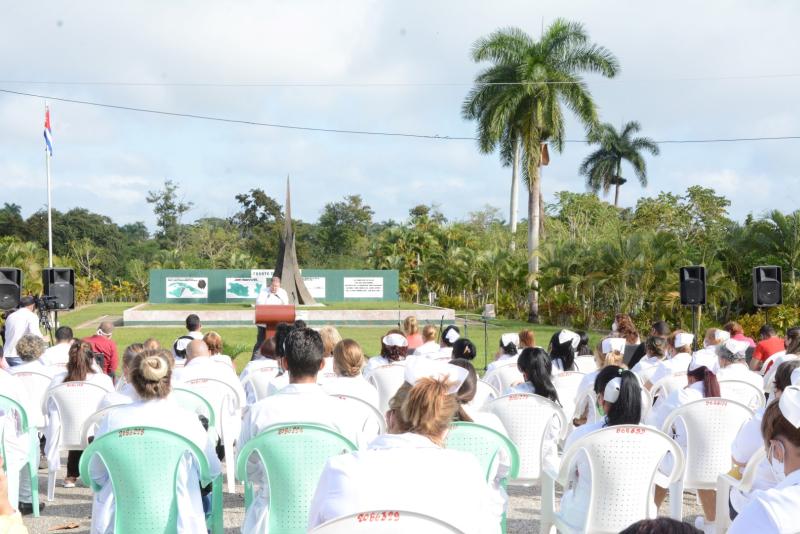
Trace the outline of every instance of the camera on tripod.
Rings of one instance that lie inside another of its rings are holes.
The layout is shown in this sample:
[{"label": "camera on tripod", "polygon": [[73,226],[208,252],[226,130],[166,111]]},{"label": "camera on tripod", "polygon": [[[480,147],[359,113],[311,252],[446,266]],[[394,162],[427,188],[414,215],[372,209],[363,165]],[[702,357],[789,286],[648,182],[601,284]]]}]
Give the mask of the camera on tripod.
[{"label": "camera on tripod", "polygon": [[53,341],[54,338],[52,325],[49,312],[53,310],[57,309],[57,301],[59,299],[55,296],[41,295],[43,296],[34,296],[34,304],[38,313],[40,325],[42,326]]}]

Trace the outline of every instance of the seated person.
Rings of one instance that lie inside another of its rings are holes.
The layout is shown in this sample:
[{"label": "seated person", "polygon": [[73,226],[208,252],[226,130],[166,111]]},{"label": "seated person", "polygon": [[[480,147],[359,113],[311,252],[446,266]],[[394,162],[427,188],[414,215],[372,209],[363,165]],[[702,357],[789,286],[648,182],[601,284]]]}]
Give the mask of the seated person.
[{"label": "seated person", "polygon": [[245,404],[246,397],[238,377],[232,367],[224,366],[211,359],[211,355],[207,345],[203,340],[192,340],[186,347],[186,364],[181,368],[175,369],[172,374],[173,386],[178,386],[194,380],[213,379],[221,381],[229,385],[237,395],[241,407]]},{"label": "seated person", "polygon": [[376,387],[364,378],[362,371],[366,363],[363,351],[358,343],[351,339],[346,339],[339,342],[333,350],[334,368],[337,377],[327,381],[322,385],[326,393],[334,395],[346,395],[358,398],[378,409],[379,405],[379,395]]},{"label": "seated person", "polygon": [[[203,451],[209,464],[211,476],[217,476],[222,470],[209,436],[196,416],[168,398],[171,391],[172,356],[166,350],[141,351],[135,356],[131,365],[130,382],[139,398],[133,403],[115,408],[102,420],[95,435],[95,439],[115,430],[133,426],[145,426],[165,429],[185,437]],[[206,521],[200,489],[199,468],[194,458],[186,454],[177,474],[176,491],[178,522],[177,533],[195,533],[206,532]],[[112,485],[102,460],[95,455],[90,462],[90,477],[103,488],[94,494],[92,512],[92,532],[111,532],[114,528],[114,497]],[[167,476],[163,483],[172,483]]]},{"label": "seated person", "polygon": [[442,337],[440,341],[440,349],[438,355],[431,354],[428,356],[437,359],[447,360],[452,359],[452,351],[454,343],[460,338],[460,329],[455,325],[447,325],[442,332]]},{"label": "seated person", "polygon": [[58,366],[65,367],[69,358],[69,349],[74,340],[73,330],[69,327],[65,326],[61,326],[55,332],[55,338],[56,344],[46,349],[41,359],[44,364],[50,366]]},{"label": "seated person", "polygon": [[381,354],[369,359],[365,367],[363,373],[367,379],[373,370],[384,365],[401,364],[405,362],[408,352],[407,339],[397,330],[390,330],[381,340]]},{"label": "seated person", "polygon": [[205,342],[209,349],[211,360],[228,365],[232,368],[234,367],[231,357],[227,355],[223,354],[223,341],[221,336],[216,332],[212,331],[205,334],[202,339]]},{"label": "seated person", "polygon": [[487,366],[487,373],[504,364],[516,362],[517,359],[521,351],[520,346],[520,339],[518,334],[514,333],[505,333],[501,335],[499,342],[499,347],[495,355],[494,361]]},{"label": "seated person", "polygon": [[717,374],[718,381],[733,380],[737,380],[746,382],[754,386],[760,391],[763,389],[763,377],[758,373],[751,371],[746,361],[746,354],[749,347],[746,341],[740,341],[731,339],[716,346],[716,350],[719,361],[719,370]]},{"label": "seated person", "polygon": [[466,534],[499,533],[502,503],[498,503],[475,457],[467,453],[444,448],[443,444],[450,424],[458,409],[455,394],[464,379],[465,370],[445,363],[416,358],[406,366],[406,381],[389,404],[391,408],[387,415],[389,434],[381,435],[371,443],[368,450],[331,457],[323,471],[310,507],[309,529],[336,517],[372,510],[408,510],[429,515],[451,524]]},{"label": "seated person", "polygon": [[43,359],[43,355],[47,349],[45,341],[39,336],[31,334],[26,334],[18,340],[16,347],[17,356],[21,360],[20,364],[10,368],[10,373],[15,374],[33,371],[33,372],[46,374],[52,378],[56,374],[61,371],[59,368],[49,366]]},{"label": "seated person", "polygon": [[631,370],[639,377],[640,381],[644,384],[648,383],[660,365],[665,359],[668,346],[668,342],[667,338],[659,336],[649,336],[645,341],[645,355]]},{"label": "seated person", "polygon": [[336,345],[343,340],[337,329],[332,326],[326,325],[318,330],[323,342],[324,366],[317,376],[318,383],[323,384],[327,381],[337,377],[334,367],[334,363],[333,352]]},{"label": "seated person", "polygon": [[694,334],[677,330],[672,333],[668,339],[668,343],[670,346],[668,357],[660,362],[648,380],[645,384],[645,388],[649,390],[659,381],[676,373],[684,373],[689,366],[692,356],[692,344],[694,340]]},{"label": "seated person", "polygon": [[576,351],[581,339],[580,335],[570,330],[564,329],[554,333],[550,340],[548,352],[552,360],[553,374],[556,374],[567,371],[576,371],[578,370],[574,363]]},{"label": "seated person", "polygon": [[466,338],[460,338],[454,343],[452,353],[452,359],[458,359],[473,360],[477,355],[477,350],[473,342]]},{"label": "seated person", "polygon": [[28,534],[28,531],[24,525],[19,511],[15,510],[9,499],[9,495],[8,480],[5,473],[5,460],[0,456],[0,533],[7,534]]},{"label": "seated person", "polygon": [[[274,378],[284,372],[280,365],[276,352],[276,346],[275,335],[265,340],[262,344],[256,357],[249,362],[242,371],[239,378],[245,390],[247,402],[248,406],[256,401],[256,391],[251,383],[246,383],[248,378],[252,373],[268,369],[268,375]],[[288,373],[286,377],[288,385]]]},{"label": "seated person", "polygon": [[172,351],[176,362],[184,360],[186,357],[186,349],[189,343],[194,340],[202,340],[204,336],[201,331],[202,327],[199,316],[195,314],[191,314],[186,317],[185,323],[187,331],[185,335],[181,336],[175,340],[172,347]]},{"label": "seated person", "polygon": [[116,390],[108,393],[101,402],[98,409],[121,404],[129,404],[139,399],[134,387],[130,382],[130,378],[131,366],[135,357],[145,350],[144,345],[139,343],[134,343],[126,348],[123,354],[122,365],[122,380],[118,381]]},{"label": "seated person", "polygon": [[[18,417],[12,412],[6,412],[0,409],[0,433],[3,437],[4,443],[0,450],[4,448],[5,454],[4,458],[10,492],[8,496],[12,508],[16,508],[23,516],[33,513],[30,471],[25,464],[29,457],[31,442],[30,434],[21,432],[22,428]],[[41,408],[32,402],[22,381],[17,377],[5,370],[0,370],[0,392],[5,396],[17,401],[29,415],[34,413],[34,426],[40,426],[44,424],[41,412]],[[1,469],[0,476],[5,476]],[[40,511],[44,503],[40,503]]]},{"label": "seated person", "polygon": [[585,393],[593,389],[596,378],[603,368],[610,366],[620,367],[624,367],[624,353],[626,345],[626,338],[618,338],[610,337],[602,340],[598,345],[595,352],[595,361],[598,369],[584,375],[578,387],[574,404],[577,408],[575,412],[579,412],[572,421],[574,426],[579,426],[589,422],[594,422],[598,420],[598,415],[597,411],[592,403],[580,405],[579,403],[585,399]]},{"label": "seated person", "polygon": [[413,350],[413,355],[418,356],[438,355],[441,348],[439,343],[436,341],[438,330],[435,326],[430,324],[423,327],[421,337],[422,343]]}]

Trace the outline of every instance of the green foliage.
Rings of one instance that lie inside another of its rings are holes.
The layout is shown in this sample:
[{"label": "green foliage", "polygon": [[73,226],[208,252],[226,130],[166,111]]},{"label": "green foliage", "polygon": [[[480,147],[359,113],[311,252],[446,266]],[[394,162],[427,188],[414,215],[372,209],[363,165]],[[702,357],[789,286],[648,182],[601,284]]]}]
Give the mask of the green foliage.
[{"label": "green foliage", "polygon": [[185,233],[181,224],[183,215],[191,209],[193,203],[182,200],[178,195],[179,185],[168,178],[164,183],[163,189],[156,191],[149,191],[146,200],[149,204],[153,204],[153,209],[156,216],[159,229],[156,235],[166,246],[181,250],[184,242]]}]

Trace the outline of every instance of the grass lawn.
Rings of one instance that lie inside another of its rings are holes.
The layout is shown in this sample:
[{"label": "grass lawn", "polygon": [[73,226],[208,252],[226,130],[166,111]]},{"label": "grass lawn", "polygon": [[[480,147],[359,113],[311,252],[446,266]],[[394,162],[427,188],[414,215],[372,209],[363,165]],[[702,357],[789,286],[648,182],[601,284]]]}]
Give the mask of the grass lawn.
[{"label": "grass lawn", "polygon": [[[525,322],[497,320],[487,327],[488,348],[485,352],[484,330],[482,325],[468,325],[466,334],[476,345],[478,355],[474,362],[477,369],[483,369],[486,362],[491,362],[498,345],[501,334],[508,332],[517,332],[524,328],[533,328],[537,344],[546,346],[552,334],[561,328],[541,325],[530,325]],[[225,346],[225,353],[233,358],[238,372],[246,365],[250,358],[250,352],[255,341],[256,329],[252,327],[220,327],[212,329],[222,336]],[[117,327],[114,332],[114,338],[121,352],[127,346],[136,342],[141,342],[150,337],[156,338],[166,347],[171,347],[175,339],[185,333],[185,329],[181,327]],[[368,356],[374,356],[380,352],[380,339],[388,327],[373,327],[367,326],[359,327],[343,326],[338,330],[344,338],[352,338],[359,342]],[[80,337],[88,336],[94,334],[94,328],[76,330],[76,335]],[[599,334],[591,333],[591,344],[596,343],[600,338]],[[464,326],[461,322],[459,326],[464,334]]]},{"label": "grass lawn", "polygon": [[[372,301],[354,302],[336,302],[328,303],[323,306],[298,306],[298,309],[304,309],[313,310],[317,309],[334,310],[395,310],[399,308],[403,310],[427,309],[428,307],[406,302],[396,303],[398,302],[378,302]],[[188,311],[195,310],[231,310],[252,309],[252,303],[228,303],[208,304],[204,303],[196,304],[180,304],[166,303],[164,304],[147,304],[141,309],[154,310],[184,310]]]},{"label": "grass lawn", "polygon": [[59,322],[61,325],[74,327],[105,315],[117,316],[121,316],[124,310],[137,305],[137,303],[129,303],[113,302],[111,303],[100,303],[91,305],[83,306],[75,310],[66,312],[59,312]]}]

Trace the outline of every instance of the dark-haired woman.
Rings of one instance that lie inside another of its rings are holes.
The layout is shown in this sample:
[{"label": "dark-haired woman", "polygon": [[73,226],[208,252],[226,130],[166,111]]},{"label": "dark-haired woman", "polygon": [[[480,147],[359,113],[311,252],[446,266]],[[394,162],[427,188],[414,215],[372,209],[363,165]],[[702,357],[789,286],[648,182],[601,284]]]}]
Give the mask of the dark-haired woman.
[{"label": "dark-haired woman", "polygon": [[[67,370],[56,375],[49,386],[51,388],[66,382],[84,381],[98,385],[108,392],[114,391],[114,386],[110,377],[104,373],[96,366],[91,345],[80,341],[75,341],[70,348]],[[59,438],[61,422],[59,413],[55,401],[50,399],[47,407],[48,417],[48,425],[45,431],[46,438],[45,453],[47,457],[49,469],[56,469],[60,468]],[[63,486],[67,488],[74,488],[79,474],[80,450],[68,451],[67,471]]]},{"label": "dark-haired woman", "polygon": [[666,338],[657,336],[649,336],[645,342],[645,356],[630,370],[638,375],[643,384],[651,382],[651,378],[665,358],[668,347],[668,342]]},{"label": "dark-haired woman", "polygon": [[550,340],[548,352],[552,361],[553,373],[556,374],[567,371],[574,371],[578,369],[574,365],[576,350],[580,343],[581,338],[579,334],[570,330],[565,329],[558,332],[554,333]]},{"label": "dark-haired woman", "polygon": [[[637,377],[631,372],[617,366],[609,366],[600,370],[595,380],[594,389],[597,396],[597,407],[605,416],[600,420],[580,426],[572,432],[565,442],[564,451],[568,451],[571,445],[584,436],[599,429],[619,425],[640,425],[642,405],[641,396],[641,387]],[[561,500],[561,512],[571,526],[582,531],[591,498],[591,470],[587,456],[581,452],[575,461],[575,470],[571,473],[567,488]],[[651,517],[656,517],[656,509],[653,505],[650,513]]]},{"label": "dark-haired woman", "polygon": [[386,335],[381,338],[381,355],[370,358],[363,370],[364,376],[368,378],[373,370],[384,365],[401,364],[404,362],[408,354],[408,341],[399,329],[393,329],[388,331]]}]

